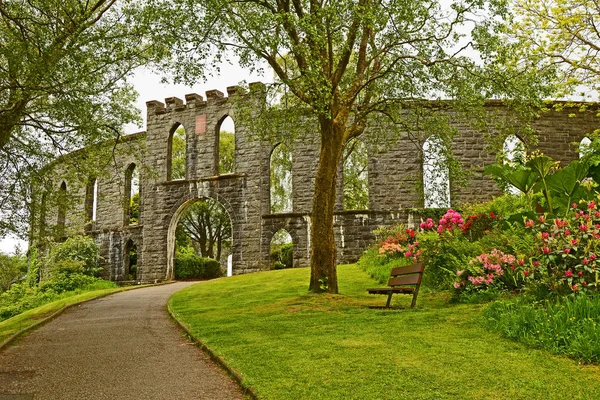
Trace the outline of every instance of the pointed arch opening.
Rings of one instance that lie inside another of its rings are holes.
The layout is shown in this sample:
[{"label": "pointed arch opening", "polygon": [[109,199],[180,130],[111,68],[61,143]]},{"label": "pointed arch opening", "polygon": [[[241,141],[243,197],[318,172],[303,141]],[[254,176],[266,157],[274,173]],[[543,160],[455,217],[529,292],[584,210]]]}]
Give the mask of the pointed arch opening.
[{"label": "pointed arch opening", "polygon": [[136,167],[135,163],[131,163],[126,170],[125,175],[125,181],[123,205],[124,225],[134,225],[138,224],[140,215],[140,189],[139,172]]},{"label": "pointed arch opening", "polygon": [[[503,143],[503,164],[510,166],[515,166],[521,164],[525,164],[526,160],[526,149],[525,144],[520,138],[513,134],[508,136]],[[509,193],[514,195],[518,195],[522,192],[513,185],[508,184],[505,190]]]},{"label": "pointed arch opening", "polygon": [[182,180],[186,179],[187,173],[186,163],[187,147],[187,135],[184,125],[177,123],[171,128],[168,140],[167,153],[167,181],[176,180]]},{"label": "pointed arch opening", "polygon": [[234,173],[236,168],[235,161],[236,152],[235,143],[235,125],[233,120],[229,115],[225,115],[220,121],[217,126],[216,137],[216,142],[215,169],[218,174],[227,174]]},{"label": "pointed arch opening", "polygon": [[284,143],[278,143],[271,152],[270,161],[270,209],[271,213],[291,212],[293,207],[292,200],[293,196],[292,177],[292,153],[290,147]]},{"label": "pointed arch opening", "polygon": [[66,225],[67,196],[67,186],[65,181],[63,181],[60,186],[58,193],[57,200],[57,223],[56,227],[57,239],[62,240],[66,235],[65,227]]},{"label": "pointed arch opening", "polygon": [[270,264],[271,269],[278,269],[293,268],[293,263],[294,259],[293,254],[293,242],[292,237],[288,231],[284,229],[279,229],[273,236],[270,243]]},{"label": "pointed arch opening", "polygon": [[86,214],[86,227],[90,227],[89,223],[96,221],[97,211],[98,179],[92,176],[88,181],[86,188],[85,208]]},{"label": "pointed arch opening", "polygon": [[437,135],[432,135],[423,143],[423,186],[424,208],[447,208],[451,206],[449,170],[446,152],[446,148],[442,140]]},{"label": "pointed arch opening", "polygon": [[592,151],[592,142],[590,138],[586,136],[580,142],[578,150],[579,158],[581,158],[591,153]]},{"label": "pointed arch opening", "polygon": [[196,198],[185,203],[176,211],[169,226],[167,241],[168,258],[167,263],[167,278],[184,279],[209,279],[222,276],[224,271],[228,269],[228,263],[233,250],[233,225],[229,214],[224,205],[212,198]]},{"label": "pointed arch opening", "polygon": [[133,240],[129,239],[126,243],[124,248],[123,261],[124,280],[135,281],[139,281],[138,258],[138,252],[137,247]]},{"label": "pointed arch opening", "polygon": [[344,149],[343,160],[343,178],[344,210],[365,210],[369,208],[368,164],[368,155],[366,147],[363,142],[357,139],[353,139],[346,144]]}]

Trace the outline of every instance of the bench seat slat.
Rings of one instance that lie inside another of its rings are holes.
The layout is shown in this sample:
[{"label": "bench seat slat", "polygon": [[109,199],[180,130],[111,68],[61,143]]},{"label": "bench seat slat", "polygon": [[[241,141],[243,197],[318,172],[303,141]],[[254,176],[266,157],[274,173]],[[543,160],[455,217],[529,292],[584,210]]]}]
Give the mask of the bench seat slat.
[{"label": "bench seat slat", "polygon": [[368,293],[371,294],[379,294],[398,293],[413,293],[415,289],[413,288],[370,288],[372,289],[367,289]]},{"label": "bench seat slat", "polygon": [[416,285],[420,284],[421,278],[421,274],[416,274],[418,275],[407,275],[403,276],[393,277],[388,280],[388,286],[392,287],[396,286],[409,285]]}]

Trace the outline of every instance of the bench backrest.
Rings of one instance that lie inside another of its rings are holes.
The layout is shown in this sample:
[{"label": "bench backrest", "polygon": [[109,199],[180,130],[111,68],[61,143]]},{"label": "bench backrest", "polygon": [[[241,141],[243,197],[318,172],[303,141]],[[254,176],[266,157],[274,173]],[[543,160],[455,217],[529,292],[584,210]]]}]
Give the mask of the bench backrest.
[{"label": "bench backrest", "polygon": [[388,282],[388,286],[392,287],[410,285],[420,285],[424,269],[424,263],[417,263],[409,266],[400,267],[394,268],[391,272],[391,276]]}]

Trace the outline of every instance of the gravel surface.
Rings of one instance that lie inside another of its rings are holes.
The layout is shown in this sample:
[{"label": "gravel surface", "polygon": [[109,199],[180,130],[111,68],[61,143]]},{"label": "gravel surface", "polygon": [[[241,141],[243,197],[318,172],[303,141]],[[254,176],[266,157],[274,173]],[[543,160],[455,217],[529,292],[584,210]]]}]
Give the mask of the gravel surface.
[{"label": "gravel surface", "polygon": [[0,399],[162,399],[244,399],[243,395],[235,383],[200,350],[185,338],[179,328],[168,317],[165,305],[171,294],[194,283],[178,282],[178,283],[126,291],[71,308],[52,321],[18,341],[0,353]]}]

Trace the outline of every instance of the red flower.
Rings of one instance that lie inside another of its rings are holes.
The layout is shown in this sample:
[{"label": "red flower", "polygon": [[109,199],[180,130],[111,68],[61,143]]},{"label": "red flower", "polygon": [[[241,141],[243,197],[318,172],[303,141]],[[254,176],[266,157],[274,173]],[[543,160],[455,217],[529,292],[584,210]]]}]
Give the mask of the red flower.
[{"label": "red flower", "polygon": [[571,277],[573,274],[571,270],[566,270],[565,272],[565,276],[567,277]]},{"label": "red flower", "polygon": [[528,277],[527,276],[529,275],[529,271],[528,270],[524,270],[523,272],[524,276]]},{"label": "red flower", "polygon": [[589,257],[592,261],[596,260],[597,256],[593,253],[592,254],[591,253]]},{"label": "red flower", "polygon": [[534,261],[533,263],[534,267],[538,267],[540,265],[539,261]]},{"label": "red flower", "polygon": [[579,277],[582,277],[583,273],[584,272],[580,271],[577,273]]},{"label": "red flower", "polygon": [[578,208],[578,204],[576,203],[572,203],[572,208],[577,209]]}]

